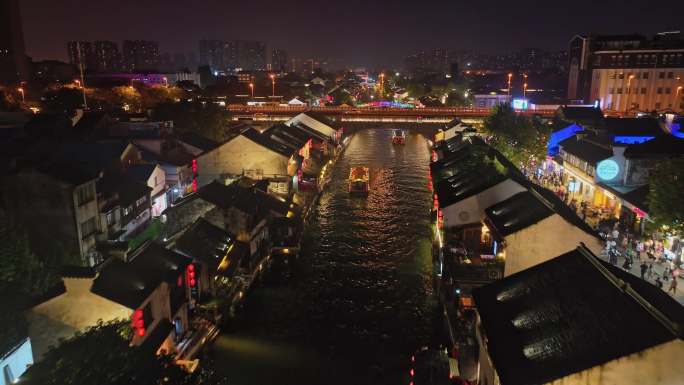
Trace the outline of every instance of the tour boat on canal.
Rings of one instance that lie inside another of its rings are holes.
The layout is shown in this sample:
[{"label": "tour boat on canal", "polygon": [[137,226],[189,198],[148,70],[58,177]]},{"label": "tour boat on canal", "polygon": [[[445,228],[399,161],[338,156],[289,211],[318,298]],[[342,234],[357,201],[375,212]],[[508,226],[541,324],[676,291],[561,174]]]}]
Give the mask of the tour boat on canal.
[{"label": "tour boat on canal", "polygon": [[405,144],[405,141],[406,135],[404,131],[399,129],[395,129],[393,133],[392,142],[394,144]]},{"label": "tour boat on canal", "polygon": [[349,194],[367,195],[369,191],[369,167],[353,167],[350,169],[349,180]]}]

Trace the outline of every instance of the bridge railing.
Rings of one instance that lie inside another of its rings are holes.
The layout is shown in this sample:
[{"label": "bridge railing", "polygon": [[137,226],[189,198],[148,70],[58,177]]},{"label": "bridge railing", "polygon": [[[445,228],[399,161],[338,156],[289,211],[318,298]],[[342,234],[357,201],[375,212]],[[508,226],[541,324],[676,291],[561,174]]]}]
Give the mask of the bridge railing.
[{"label": "bridge railing", "polygon": [[[411,108],[375,107],[343,107],[335,106],[317,107],[295,106],[251,106],[235,104],[231,104],[226,107],[228,111],[236,113],[259,114],[294,114],[308,111],[319,112],[324,114],[345,115],[356,115],[419,116],[488,116],[491,112],[492,108],[454,107],[433,107]],[[517,112],[526,115],[531,115],[552,116],[556,110],[525,110]]]}]

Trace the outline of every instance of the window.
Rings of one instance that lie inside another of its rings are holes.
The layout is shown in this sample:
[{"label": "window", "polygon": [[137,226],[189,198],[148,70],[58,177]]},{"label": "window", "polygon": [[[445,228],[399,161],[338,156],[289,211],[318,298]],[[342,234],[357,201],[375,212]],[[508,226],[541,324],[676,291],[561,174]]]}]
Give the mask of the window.
[{"label": "window", "polygon": [[673,79],[674,77],[674,73],[672,72],[668,72],[667,74],[667,78],[669,79]]},{"label": "window", "polygon": [[89,219],[81,224],[82,238],[84,239],[96,232],[96,224],[95,219],[94,217]]},{"label": "window", "polygon": [[667,87],[666,89],[665,87],[665,94],[671,94],[671,88]]},{"label": "window", "polygon": [[655,104],[655,109],[659,109],[661,108],[661,104],[662,103],[658,102],[656,103]]},{"label": "window", "polygon": [[142,205],[147,201],[147,197],[145,196],[143,197],[142,197],[136,201],[136,207],[140,207]]},{"label": "window", "polygon": [[625,76],[624,73],[620,73],[619,75],[619,79],[624,79]]},{"label": "window", "polygon": [[663,89],[662,87],[658,87],[657,90],[657,94],[661,94],[663,93]]},{"label": "window", "polygon": [[616,74],[614,73],[610,75],[610,79],[616,79]]},{"label": "window", "polygon": [[641,94],[646,94],[647,90],[648,89],[644,87],[642,88],[641,89]]},{"label": "window", "polygon": [[77,197],[78,205],[80,206],[85,204],[93,200],[95,194],[94,193],[94,188],[93,184],[89,184],[87,185],[82,187],[77,190]]},{"label": "window", "polygon": [[664,79],[665,77],[665,72],[659,72],[659,79]]},{"label": "window", "polygon": [[649,78],[649,74],[648,72],[644,72],[642,75],[643,80],[644,79],[648,79]]},{"label": "window", "polygon": [[618,88],[617,89],[617,94],[621,94],[623,93],[623,89],[620,87]]},{"label": "window", "polygon": [[123,215],[125,216],[129,215],[132,211],[132,206],[128,206],[123,209]]},{"label": "window", "polygon": [[106,214],[106,220],[107,226],[112,226],[114,223],[115,216],[113,212],[110,212]]},{"label": "window", "polygon": [[615,92],[615,88],[611,88],[613,87],[609,88],[609,92],[607,93],[611,94],[614,94]]}]

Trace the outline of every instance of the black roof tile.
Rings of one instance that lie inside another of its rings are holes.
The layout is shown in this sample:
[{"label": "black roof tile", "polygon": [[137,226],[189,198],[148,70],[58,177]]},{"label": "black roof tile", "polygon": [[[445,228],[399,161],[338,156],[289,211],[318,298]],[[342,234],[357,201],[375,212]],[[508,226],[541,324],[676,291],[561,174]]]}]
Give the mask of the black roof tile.
[{"label": "black roof tile", "polygon": [[136,308],[163,282],[175,283],[177,278],[191,261],[181,254],[168,250],[157,244],[151,243],[129,262],[124,262],[118,259],[113,259],[106,263],[94,281],[91,291],[96,294],[132,309]]},{"label": "black roof tile", "polygon": [[503,385],[515,385],[547,383],[681,337],[678,330],[684,320],[677,304],[662,290],[655,291],[638,283],[625,290],[624,281],[631,284],[634,280],[623,274],[617,274],[614,268],[608,268],[585,248],[581,248],[495,282],[474,290],[473,294],[487,340],[487,349]]}]

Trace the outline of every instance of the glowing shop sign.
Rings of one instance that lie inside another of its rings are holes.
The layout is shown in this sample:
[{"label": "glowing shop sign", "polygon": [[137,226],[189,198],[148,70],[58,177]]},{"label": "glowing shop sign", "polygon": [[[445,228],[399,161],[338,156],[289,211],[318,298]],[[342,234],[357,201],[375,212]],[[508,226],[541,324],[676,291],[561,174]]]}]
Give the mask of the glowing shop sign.
[{"label": "glowing shop sign", "polygon": [[610,159],[606,159],[598,163],[596,170],[598,177],[603,180],[613,180],[618,176],[619,172],[619,165],[614,160]]},{"label": "glowing shop sign", "polygon": [[513,108],[517,110],[526,109],[528,108],[528,100],[524,99],[513,99],[512,104]]}]

